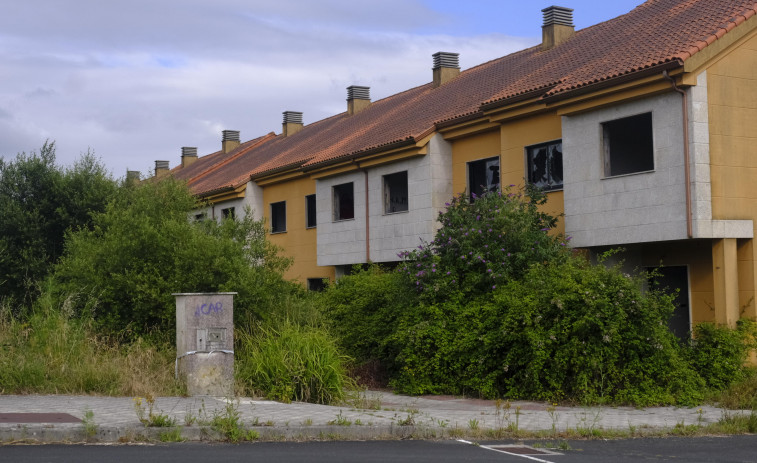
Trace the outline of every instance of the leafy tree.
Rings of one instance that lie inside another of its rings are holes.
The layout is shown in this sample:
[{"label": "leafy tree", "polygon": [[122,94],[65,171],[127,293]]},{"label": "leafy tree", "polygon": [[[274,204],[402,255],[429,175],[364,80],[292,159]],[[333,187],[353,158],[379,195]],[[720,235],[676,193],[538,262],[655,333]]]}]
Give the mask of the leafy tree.
[{"label": "leafy tree", "polygon": [[63,251],[65,231],[91,227],[91,213],[103,210],[118,187],[92,153],[86,153],[70,168],[61,168],[55,164],[55,142],[46,142],[39,151],[30,154],[20,153],[11,161],[0,159],[0,208],[3,212],[0,217],[0,296],[9,297],[22,302],[22,306],[28,306],[38,292],[37,283],[46,276]]},{"label": "leafy tree", "polygon": [[79,312],[91,313],[105,328],[137,334],[153,333],[167,338],[175,327],[175,305],[172,293],[234,291],[239,293],[235,300],[235,319],[266,318],[281,296],[298,291],[296,286],[283,280],[282,273],[289,261],[278,256],[274,247],[266,241],[263,222],[251,220],[251,214],[240,220],[227,219],[220,223],[210,220],[197,222],[189,220],[190,212],[197,207],[196,200],[182,182],[171,179],[123,187],[103,213],[95,215],[93,229],[82,229],[70,234],[65,253],[55,270],[54,281],[58,294]]}]

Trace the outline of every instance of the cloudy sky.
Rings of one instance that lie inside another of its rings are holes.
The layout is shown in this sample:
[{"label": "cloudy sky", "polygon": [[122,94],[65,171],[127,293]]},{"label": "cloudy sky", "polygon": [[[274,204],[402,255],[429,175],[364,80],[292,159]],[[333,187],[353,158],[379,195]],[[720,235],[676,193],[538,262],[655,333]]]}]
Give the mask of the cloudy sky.
[{"label": "cloudy sky", "polygon": [[[123,177],[127,169],[149,172],[157,159],[179,163],[181,146],[197,146],[201,156],[219,150],[222,129],[240,130],[243,141],[280,129],[283,110],[301,111],[306,124],[346,110],[346,86],[370,85],[373,100],[431,81],[432,53],[439,51],[458,52],[462,70],[541,42],[542,9],[554,3],[528,0],[21,0],[4,2],[0,19],[0,157],[9,158],[20,152],[36,151],[46,139],[56,140],[58,162],[68,165],[90,148],[116,177]],[[629,11],[644,0],[564,0],[557,4],[572,8],[578,30]]]}]

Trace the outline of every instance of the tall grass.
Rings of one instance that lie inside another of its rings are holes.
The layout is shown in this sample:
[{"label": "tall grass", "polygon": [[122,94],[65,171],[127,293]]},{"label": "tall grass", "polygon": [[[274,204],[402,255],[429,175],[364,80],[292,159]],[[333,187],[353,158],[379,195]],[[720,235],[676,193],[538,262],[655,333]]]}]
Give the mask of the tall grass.
[{"label": "tall grass", "polygon": [[327,404],[339,402],[345,398],[346,391],[354,387],[354,383],[347,373],[345,365],[349,359],[340,354],[334,342],[325,329],[312,326],[306,326],[291,322],[283,322],[277,327],[259,324],[251,325],[250,330],[237,332],[237,379],[245,394],[261,394],[275,400],[288,401],[300,401]]},{"label": "tall grass", "polygon": [[181,394],[182,390],[174,378],[174,349],[169,346],[156,346],[141,340],[128,344],[120,344],[116,338],[98,334],[90,320],[74,318],[63,309],[54,308],[40,299],[38,306],[32,314],[22,319],[13,315],[8,303],[0,304],[0,394],[48,393],[97,394],[122,396],[169,395]]}]

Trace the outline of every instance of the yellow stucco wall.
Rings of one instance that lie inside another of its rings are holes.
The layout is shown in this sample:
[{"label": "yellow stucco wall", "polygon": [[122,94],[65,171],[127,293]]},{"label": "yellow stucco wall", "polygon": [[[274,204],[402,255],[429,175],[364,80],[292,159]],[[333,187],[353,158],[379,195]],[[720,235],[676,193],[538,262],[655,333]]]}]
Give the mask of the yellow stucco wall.
[{"label": "yellow stucco wall", "polygon": [[[751,219],[757,227],[757,138],[757,50],[757,34],[751,37],[721,59],[707,68],[707,75],[712,201],[713,219]],[[738,307],[741,316],[756,317],[755,294],[757,271],[757,251],[752,240],[739,240],[737,246]]]},{"label": "yellow stucco wall", "polygon": [[[335,276],[333,267],[317,267],[317,253],[316,228],[306,229],[306,222],[305,195],[315,194],[316,187],[315,180],[307,178],[301,178],[263,187],[264,214],[269,232],[268,237],[272,243],[282,248],[284,255],[294,258],[293,266],[284,274],[285,278],[298,281],[305,285],[308,278],[328,278],[333,280]],[[286,232],[270,234],[270,204],[286,200]]]},{"label": "yellow stucco wall", "polygon": [[757,106],[757,36],[754,36],[736,49],[707,69],[712,195],[713,219],[757,219],[757,189],[754,184],[757,177]]},{"label": "yellow stucco wall", "polygon": [[[486,132],[452,140],[452,166],[453,192],[459,193],[467,189],[467,163],[473,161],[489,157],[500,156],[500,164],[501,184],[523,186],[525,182],[525,147],[536,144],[561,139],[561,118],[554,114],[546,114],[518,120],[505,122],[498,131]],[[548,192],[548,199],[545,209],[552,214],[561,215],[564,211],[563,191]],[[560,216],[556,231],[564,234],[564,220]]]}]

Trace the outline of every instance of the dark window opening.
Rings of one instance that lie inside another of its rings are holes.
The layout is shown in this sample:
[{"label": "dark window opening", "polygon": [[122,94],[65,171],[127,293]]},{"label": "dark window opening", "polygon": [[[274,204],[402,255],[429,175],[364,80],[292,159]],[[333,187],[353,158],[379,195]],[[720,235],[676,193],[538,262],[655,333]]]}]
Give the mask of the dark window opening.
[{"label": "dark window opening", "polygon": [[200,222],[206,220],[207,220],[207,214],[208,213],[204,212],[195,215],[195,221]]},{"label": "dark window opening", "polygon": [[603,144],[605,176],[614,176],[654,170],[652,122],[652,113],[647,113],[603,123]]},{"label": "dark window opening", "polygon": [[225,208],[221,210],[223,220],[224,219],[235,219],[235,208],[233,207],[228,207],[230,208]]},{"label": "dark window opening", "polygon": [[528,169],[528,182],[546,191],[562,189],[563,185],[563,172],[562,147],[561,140],[532,146],[526,148]]},{"label": "dark window opening", "polygon": [[307,278],[307,286],[309,291],[321,291],[325,290],[327,283],[328,278]]},{"label": "dark window opening", "polygon": [[354,219],[354,187],[352,182],[333,186],[333,198],[334,206],[333,215],[335,221],[343,220]]},{"label": "dark window opening", "polygon": [[384,213],[391,213],[408,211],[408,176],[407,171],[397,173],[383,176],[384,194]]},{"label": "dark window opening", "polygon": [[271,233],[277,233],[286,232],[286,201],[271,203],[270,207],[271,211]]},{"label": "dark window opening", "polygon": [[494,157],[468,163],[468,184],[471,200],[475,199],[475,197],[480,196],[489,191],[495,191],[499,189],[500,179],[500,166],[498,157]]},{"label": "dark window opening", "polygon": [[316,194],[305,196],[306,208],[306,228],[312,228],[316,227]]}]

